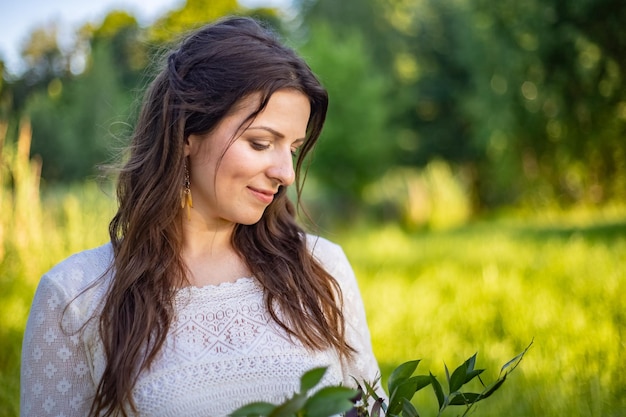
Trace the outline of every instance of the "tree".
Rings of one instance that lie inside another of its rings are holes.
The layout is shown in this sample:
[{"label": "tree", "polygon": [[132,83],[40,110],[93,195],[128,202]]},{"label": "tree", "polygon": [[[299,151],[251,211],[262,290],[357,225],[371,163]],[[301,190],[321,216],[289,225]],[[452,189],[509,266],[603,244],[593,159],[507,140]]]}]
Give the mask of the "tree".
[{"label": "tree", "polygon": [[135,17],[123,11],[111,11],[104,19],[101,25],[92,31],[91,46],[97,48],[101,46],[110,50],[112,62],[116,65],[116,73],[123,89],[136,89],[141,79],[141,75],[144,69],[148,65],[150,50],[143,41],[144,32],[140,27]]},{"label": "tree", "polygon": [[300,50],[329,93],[330,100],[326,126],[314,152],[311,174],[323,187],[328,197],[345,216],[350,216],[363,200],[363,192],[367,185],[381,176],[389,166],[392,152],[396,145],[393,131],[387,123],[392,106],[386,99],[387,84],[383,76],[376,71],[360,34],[356,32],[340,37],[333,33],[328,25],[320,23],[312,29],[306,44]]},{"label": "tree", "polygon": [[613,199],[624,199],[626,194],[626,157],[623,145],[626,117],[623,76],[626,71],[626,36],[620,28],[626,16],[626,7],[619,0],[578,0],[567,2],[556,0],[532,0],[521,2],[513,0],[418,0],[398,2],[389,0],[362,0],[358,2],[333,2],[329,0],[302,0],[305,26],[312,27],[320,20],[328,22],[336,33],[352,28],[363,34],[369,47],[380,56],[377,64],[391,80],[387,87],[398,109],[392,121],[401,133],[395,164],[421,166],[436,157],[464,167],[481,207],[525,201],[571,203],[599,203]]},{"label": "tree", "polygon": [[68,65],[67,58],[62,52],[58,42],[58,23],[53,22],[48,25],[42,26],[34,30],[21,50],[21,55],[25,62],[28,68],[23,76],[23,78],[28,85],[47,85],[53,78],[62,77],[68,72]]},{"label": "tree", "polygon": [[32,153],[41,155],[43,162],[42,177],[49,182],[64,181],[74,181],[97,174],[96,166],[110,161],[117,135],[125,136],[128,132],[128,117],[134,97],[133,93],[137,88],[141,78],[141,72],[147,61],[147,54],[140,41],[140,29],[134,17],[124,12],[114,11],[107,15],[100,26],[84,25],[77,34],[76,49],[69,52],[73,57],[83,53],[84,65],[81,72],[52,79],[45,90],[30,94],[27,103],[27,111],[32,120],[33,132]]},{"label": "tree", "polygon": [[78,77],[63,84],[59,79],[52,83],[57,85],[45,92],[40,92],[30,97],[27,108],[32,120],[33,132],[32,153],[41,155],[43,162],[42,177],[49,182],[64,181],[75,181],[97,174],[96,166],[110,161],[117,135],[127,134],[126,122],[133,96],[123,89],[111,45],[103,43],[93,47],[90,67]]},{"label": "tree", "polygon": [[[510,155],[506,159],[496,156],[488,165],[498,167],[498,161],[513,161],[517,175],[514,182],[523,192],[520,197],[540,202],[549,199],[566,204],[579,202],[598,203],[612,199],[623,199],[626,182],[626,169],[623,142],[625,117],[620,116],[620,103],[624,102],[622,75],[625,69],[626,42],[617,22],[625,15],[626,9],[620,2],[608,0],[595,2],[583,0],[572,2],[551,1],[497,2],[485,0],[473,2],[473,15],[485,22],[478,36],[483,42],[476,59],[465,59],[477,87],[474,96],[492,116],[505,121],[499,134],[506,131],[501,150]],[[489,142],[486,116],[471,111],[477,141]],[[605,21],[600,25],[588,16],[604,17]],[[493,105],[483,105],[490,96]]]},{"label": "tree", "polygon": [[183,34],[196,28],[203,24],[213,21],[223,16],[239,12],[240,10],[237,0],[186,0],[184,6],[178,9],[170,11],[156,21],[148,30],[148,37],[150,41],[159,44],[168,44]]}]

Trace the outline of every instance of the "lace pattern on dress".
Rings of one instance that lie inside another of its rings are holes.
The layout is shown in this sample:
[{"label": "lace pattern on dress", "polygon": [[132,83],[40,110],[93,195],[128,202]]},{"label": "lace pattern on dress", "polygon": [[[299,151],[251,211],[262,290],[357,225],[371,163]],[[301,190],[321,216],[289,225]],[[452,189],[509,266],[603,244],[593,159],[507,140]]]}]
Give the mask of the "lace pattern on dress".
[{"label": "lace pattern on dress", "polygon": [[[348,343],[358,351],[350,361],[341,361],[334,350],[311,351],[285,333],[271,318],[264,304],[262,287],[254,278],[243,278],[233,283],[200,288],[186,288],[177,293],[175,304],[176,315],[164,347],[150,369],[140,376],[133,392],[140,416],[151,417],[183,416],[191,417],[223,416],[240,406],[253,401],[281,402],[299,389],[299,378],[305,371],[318,366],[328,366],[329,370],[319,386],[341,383],[352,386],[354,377],[372,381],[379,372],[372,350],[362,302],[355,277],[345,255],[339,246],[320,238],[308,237],[308,245],[321,263],[338,281],[342,289]],[[79,329],[94,313],[105,297],[108,277],[77,298],[79,294],[105,272],[111,261],[112,251],[110,244],[73,256],[57,265],[41,279],[33,303],[23,342],[21,385],[21,417],[85,417],[106,364],[97,329],[97,319],[90,322],[82,332],[66,331]]]}]

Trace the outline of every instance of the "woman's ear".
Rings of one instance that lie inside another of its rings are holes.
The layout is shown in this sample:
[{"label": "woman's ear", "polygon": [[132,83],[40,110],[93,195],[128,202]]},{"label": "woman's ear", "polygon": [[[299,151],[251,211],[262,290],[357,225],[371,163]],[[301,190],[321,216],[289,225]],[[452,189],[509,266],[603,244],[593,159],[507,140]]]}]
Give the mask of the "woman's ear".
[{"label": "woman's ear", "polygon": [[191,152],[190,139],[191,138],[187,137],[184,140],[184,156],[187,157],[189,156]]}]

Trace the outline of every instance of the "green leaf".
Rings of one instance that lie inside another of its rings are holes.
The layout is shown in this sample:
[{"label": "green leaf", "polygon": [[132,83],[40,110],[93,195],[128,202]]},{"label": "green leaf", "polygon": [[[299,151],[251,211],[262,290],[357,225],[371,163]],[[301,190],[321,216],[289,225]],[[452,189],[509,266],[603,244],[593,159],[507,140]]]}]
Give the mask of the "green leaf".
[{"label": "green leaf", "polygon": [[416,392],[431,384],[431,379],[429,376],[423,375],[420,375],[410,378],[410,380],[415,382],[415,392]]},{"label": "green leaf", "polygon": [[483,394],[468,392],[457,392],[452,394],[451,395],[449,401],[449,405],[469,405],[479,401]]},{"label": "green leaf", "polygon": [[457,392],[464,384],[466,379],[467,373],[467,361],[455,369],[448,381],[449,385],[449,393]]},{"label": "green leaf", "polygon": [[325,367],[317,367],[319,368],[314,368],[308,371],[301,376],[300,392],[304,393],[309,390],[316,386],[321,380],[326,372],[327,368]]},{"label": "green leaf", "polygon": [[474,369],[476,361],[477,355],[477,353],[476,353],[467,359],[465,363],[467,366],[467,372],[472,372]]},{"label": "green leaf", "polygon": [[267,416],[270,417],[293,417],[297,412],[301,411],[305,404],[307,400],[306,395],[302,394],[297,394],[278,406]]},{"label": "green leaf", "polygon": [[[524,353],[525,352],[522,352],[511,359],[506,363],[503,365],[500,371],[502,373],[508,368],[513,365],[517,363],[523,357]],[[516,366],[516,365],[512,368],[514,369]]]},{"label": "green leaf", "polygon": [[411,402],[405,399],[403,399],[403,404],[402,413],[403,417],[419,417],[419,414],[414,406],[413,406]]},{"label": "green leaf", "polygon": [[465,384],[469,382],[477,376],[483,373],[484,371],[484,369],[478,369],[476,370],[468,371],[466,374],[465,380],[464,383]]},{"label": "green leaf", "polygon": [[355,404],[350,400],[357,395],[357,391],[341,386],[329,386],[321,389],[308,399],[304,406],[307,417],[330,417],[347,411],[353,408]]},{"label": "green leaf", "polygon": [[[373,386],[368,383],[365,381],[364,380],[364,384],[366,388],[366,393],[375,400],[378,400],[380,397],[376,391],[374,390]],[[374,383],[375,385],[378,381],[378,378]]]},{"label": "green leaf", "polygon": [[431,384],[431,377],[424,375],[417,375],[406,380],[397,386],[394,392],[392,392],[389,398],[389,404],[386,411],[388,415],[396,415],[400,413],[402,409],[403,399],[410,401],[416,392]]},{"label": "green leaf", "polygon": [[418,381],[414,378],[410,378],[396,386],[395,390],[391,394],[389,400],[389,405],[387,411],[387,415],[395,415],[399,414],[402,409],[403,399],[411,400],[414,395],[416,391]]},{"label": "green leaf", "polygon": [[498,389],[499,389],[506,379],[506,375],[505,375],[499,379],[492,385],[484,391],[483,392],[480,399],[481,400],[490,396]]},{"label": "green leaf", "polygon": [[229,417],[251,417],[268,416],[276,407],[275,405],[270,403],[264,402],[254,402],[239,408],[231,413]]},{"label": "green leaf", "polygon": [[421,360],[412,360],[404,363],[395,368],[388,380],[388,391],[391,395],[397,386],[412,376],[420,361]]},{"label": "green leaf", "polygon": [[439,404],[440,411],[443,407],[445,401],[445,397],[443,391],[443,390],[439,382],[436,378],[432,373],[430,373],[431,385],[432,385]]},{"label": "green leaf", "polygon": [[523,358],[526,353],[532,345],[534,341],[534,338],[527,347],[521,353],[517,355],[502,366],[500,373],[502,373],[508,368],[513,365],[514,365],[512,369],[508,372],[512,372],[519,364]]}]

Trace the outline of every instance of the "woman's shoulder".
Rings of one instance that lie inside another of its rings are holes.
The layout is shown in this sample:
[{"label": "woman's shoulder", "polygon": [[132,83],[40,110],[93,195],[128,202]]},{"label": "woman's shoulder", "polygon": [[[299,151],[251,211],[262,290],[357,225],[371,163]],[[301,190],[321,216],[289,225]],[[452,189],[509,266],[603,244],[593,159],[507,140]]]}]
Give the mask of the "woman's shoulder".
[{"label": "woman's shoulder", "polygon": [[111,266],[113,253],[111,244],[107,243],[98,247],[82,251],[74,254],[56,264],[49,271],[45,273],[41,280],[40,285],[49,285],[62,288],[68,296],[73,297],[91,285],[98,279],[104,276]]},{"label": "woman's shoulder", "polygon": [[307,246],[312,254],[330,274],[338,278],[337,274],[341,276],[351,272],[351,267],[344,251],[340,245],[325,238],[318,236],[309,234],[307,237]]},{"label": "woman's shoulder", "polygon": [[307,247],[312,254],[317,258],[323,261],[325,258],[340,257],[345,257],[343,250],[340,245],[323,237],[311,234],[307,234],[306,237]]}]

